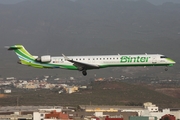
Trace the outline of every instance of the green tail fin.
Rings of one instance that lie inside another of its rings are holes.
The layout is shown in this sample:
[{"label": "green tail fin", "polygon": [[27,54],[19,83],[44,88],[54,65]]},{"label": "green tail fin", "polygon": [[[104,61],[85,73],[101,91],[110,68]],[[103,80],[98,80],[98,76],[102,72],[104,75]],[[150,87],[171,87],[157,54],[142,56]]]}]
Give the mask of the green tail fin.
[{"label": "green tail fin", "polygon": [[14,45],[12,46],[11,46],[7,49],[10,50],[14,50],[17,55],[21,61],[22,60],[26,61],[29,60],[34,60],[35,58],[25,49],[23,45]]}]

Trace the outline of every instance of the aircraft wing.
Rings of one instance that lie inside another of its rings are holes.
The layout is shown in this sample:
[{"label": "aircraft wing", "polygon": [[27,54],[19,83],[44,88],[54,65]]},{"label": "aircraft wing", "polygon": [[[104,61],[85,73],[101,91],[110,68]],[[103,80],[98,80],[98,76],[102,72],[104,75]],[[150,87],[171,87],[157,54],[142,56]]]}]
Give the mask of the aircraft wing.
[{"label": "aircraft wing", "polygon": [[90,64],[77,61],[72,60],[68,58],[68,57],[63,54],[62,54],[65,59],[66,60],[72,63],[73,63],[73,65],[77,67],[80,71],[90,69],[99,69],[99,66],[94,64]]}]

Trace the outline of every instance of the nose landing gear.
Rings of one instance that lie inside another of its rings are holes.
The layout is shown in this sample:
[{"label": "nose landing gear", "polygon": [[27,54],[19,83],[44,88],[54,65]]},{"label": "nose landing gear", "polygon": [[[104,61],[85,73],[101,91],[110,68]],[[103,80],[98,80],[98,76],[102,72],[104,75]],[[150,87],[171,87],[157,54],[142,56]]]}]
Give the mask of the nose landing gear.
[{"label": "nose landing gear", "polygon": [[166,66],[165,71],[168,71],[168,68]]}]

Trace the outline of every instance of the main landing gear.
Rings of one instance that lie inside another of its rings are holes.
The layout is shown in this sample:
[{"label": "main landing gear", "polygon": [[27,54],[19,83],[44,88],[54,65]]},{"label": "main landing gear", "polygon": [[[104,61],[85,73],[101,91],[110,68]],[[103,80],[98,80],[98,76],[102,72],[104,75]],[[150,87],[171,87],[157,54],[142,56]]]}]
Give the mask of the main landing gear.
[{"label": "main landing gear", "polygon": [[87,71],[87,69],[83,67],[78,67],[78,70],[83,72],[82,73],[85,77],[87,74],[86,69]]},{"label": "main landing gear", "polygon": [[165,71],[168,71],[168,68],[166,66]]},{"label": "main landing gear", "polygon": [[84,69],[84,71],[82,71],[82,73],[85,77],[87,74],[87,73]]}]

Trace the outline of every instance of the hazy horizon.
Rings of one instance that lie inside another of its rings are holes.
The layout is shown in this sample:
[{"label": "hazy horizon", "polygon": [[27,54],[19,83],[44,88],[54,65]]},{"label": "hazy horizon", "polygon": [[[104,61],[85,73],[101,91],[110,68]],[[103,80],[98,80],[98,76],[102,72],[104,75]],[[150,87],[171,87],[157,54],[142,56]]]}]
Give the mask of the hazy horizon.
[{"label": "hazy horizon", "polygon": [[[160,5],[167,2],[180,3],[180,0],[146,0],[153,4],[158,5]],[[0,4],[15,4],[23,1],[27,1],[25,0],[0,0]],[[127,0],[130,1],[139,1],[137,0]],[[71,1],[75,1],[77,0],[73,0]],[[42,1],[44,0],[40,0]],[[31,0],[29,0],[29,1],[30,1]]]}]

